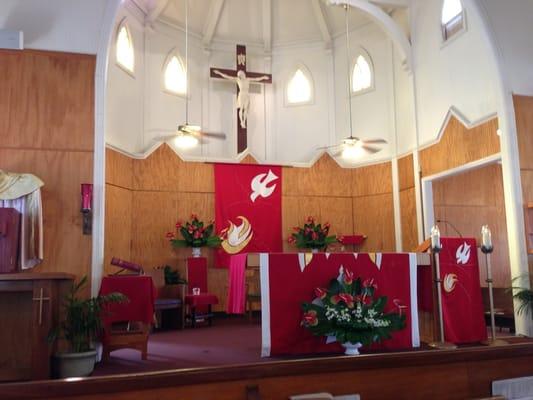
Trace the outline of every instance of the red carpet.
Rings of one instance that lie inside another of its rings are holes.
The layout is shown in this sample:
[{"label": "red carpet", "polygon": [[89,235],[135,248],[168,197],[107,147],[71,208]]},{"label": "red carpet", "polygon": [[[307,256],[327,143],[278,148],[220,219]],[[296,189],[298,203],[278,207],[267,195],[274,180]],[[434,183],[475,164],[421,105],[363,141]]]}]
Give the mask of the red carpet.
[{"label": "red carpet", "polygon": [[215,318],[212,327],[200,326],[194,329],[175,330],[151,333],[148,345],[148,360],[142,361],[138,351],[126,349],[113,352],[108,363],[98,363],[92,376],[126,373],[142,372],[172,369],[201,367],[242,363],[248,363],[273,360],[270,358],[262,359],[260,355],[261,351],[261,328],[258,320],[251,324],[243,317],[240,318]]}]

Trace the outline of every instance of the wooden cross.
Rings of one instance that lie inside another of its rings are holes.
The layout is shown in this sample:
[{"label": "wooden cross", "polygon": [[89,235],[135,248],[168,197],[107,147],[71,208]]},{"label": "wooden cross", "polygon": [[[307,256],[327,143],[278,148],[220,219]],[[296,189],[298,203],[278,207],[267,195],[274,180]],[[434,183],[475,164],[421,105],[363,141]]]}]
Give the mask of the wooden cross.
[{"label": "wooden cross", "polygon": [[[272,75],[264,73],[250,72],[246,71],[246,47],[243,45],[236,45],[236,69],[234,70],[217,68],[210,68],[210,77],[215,78],[223,78],[214,71],[218,71],[228,76],[236,78],[239,71],[243,71],[246,75],[246,78],[257,79],[257,78],[266,77],[266,79],[261,80],[261,83],[272,83]],[[241,126],[241,125],[238,109],[237,112],[237,129],[238,153],[245,151],[247,147],[247,128]],[[239,88],[237,84],[237,97],[239,94]]]},{"label": "wooden cross", "polygon": [[43,307],[43,302],[45,301],[49,301],[51,300],[50,297],[44,297],[44,291],[42,287],[40,289],[40,293],[39,297],[33,297],[32,300],[34,301],[38,301],[39,303],[39,326],[42,325]]}]

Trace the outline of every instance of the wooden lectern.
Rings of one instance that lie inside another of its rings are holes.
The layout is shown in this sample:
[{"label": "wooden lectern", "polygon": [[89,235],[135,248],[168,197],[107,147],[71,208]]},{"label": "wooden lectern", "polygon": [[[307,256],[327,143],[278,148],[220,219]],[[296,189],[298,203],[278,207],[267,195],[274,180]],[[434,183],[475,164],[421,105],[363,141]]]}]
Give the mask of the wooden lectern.
[{"label": "wooden lectern", "polygon": [[66,273],[17,273],[15,274],[0,274],[0,313],[3,325],[0,331],[0,381],[33,380],[50,379],[50,358],[55,347],[47,341],[50,330],[58,324],[62,300],[71,286],[74,276]]}]

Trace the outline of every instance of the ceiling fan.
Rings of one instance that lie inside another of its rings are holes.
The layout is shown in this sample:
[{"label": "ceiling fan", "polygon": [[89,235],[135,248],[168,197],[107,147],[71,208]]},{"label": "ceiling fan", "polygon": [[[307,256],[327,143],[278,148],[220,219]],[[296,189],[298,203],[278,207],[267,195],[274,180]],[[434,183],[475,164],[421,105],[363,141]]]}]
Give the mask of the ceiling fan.
[{"label": "ceiling fan", "polygon": [[[188,0],[185,0],[185,70],[186,92],[185,115],[185,123],[178,126],[177,130],[173,134],[156,137],[154,140],[160,142],[165,142],[173,140],[175,145],[183,149],[191,148],[196,146],[200,143],[207,143],[203,138],[225,139],[226,135],[223,133],[215,133],[202,131],[200,126],[196,125],[192,125],[188,123],[189,96],[188,63]],[[171,130],[158,129],[154,131],[167,132]]]},{"label": "ceiling fan", "polygon": [[353,122],[352,113],[351,84],[349,52],[350,48],[349,41],[349,26],[348,19],[349,5],[345,3],[343,6],[345,10],[346,42],[346,55],[347,67],[348,85],[349,113],[349,120],[350,136],[345,138],[338,144],[330,146],[319,147],[318,149],[321,150],[333,149],[338,148],[339,150],[331,155],[334,157],[342,156],[343,158],[352,160],[360,157],[366,154],[375,154],[383,149],[378,145],[387,144],[386,140],[378,138],[379,139],[364,140],[357,137],[353,136]]}]

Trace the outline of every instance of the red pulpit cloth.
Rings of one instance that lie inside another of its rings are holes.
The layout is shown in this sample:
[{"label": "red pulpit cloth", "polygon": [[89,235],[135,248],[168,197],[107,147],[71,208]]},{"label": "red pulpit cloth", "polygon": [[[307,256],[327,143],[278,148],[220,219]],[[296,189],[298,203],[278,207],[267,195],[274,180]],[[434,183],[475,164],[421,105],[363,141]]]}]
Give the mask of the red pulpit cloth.
[{"label": "red pulpit cloth", "polygon": [[446,341],[458,344],[465,343],[479,342],[487,339],[487,332],[485,323],[480,282],[476,240],[471,238],[441,238],[442,249],[439,254],[440,260],[440,271],[442,282],[442,301],[445,337]]},{"label": "red pulpit cloth", "polygon": [[130,300],[126,303],[108,305],[106,314],[103,319],[105,325],[109,325],[114,322],[127,321],[139,321],[150,325],[153,321],[154,303],[157,296],[157,291],[150,276],[108,276],[103,278],[100,290],[100,294],[104,295],[116,292],[122,293]]},{"label": "red pulpit cloth", "polygon": [[247,253],[244,253],[236,255],[230,257],[228,295],[226,311],[229,314],[242,314],[245,312],[246,290],[246,283],[245,272],[247,261]]},{"label": "red pulpit cloth", "polygon": [[[398,311],[406,314],[406,329],[392,333],[392,337],[378,346],[383,349],[397,349],[418,347],[420,343],[418,327],[417,288],[416,270],[417,266],[416,254],[347,253],[267,254],[262,253],[260,259],[262,306],[262,356],[289,354],[309,354],[342,351],[339,343],[326,344],[326,338],[314,336],[301,325],[302,315],[301,303],[313,301],[315,287],[328,287],[330,280],[338,277],[341,266],[354,272],[355,276],[364,279],[373,278],[377,286],[376,295],[388,297],[386,311]],[[371,348],[379,348],[375,344]]]}]

